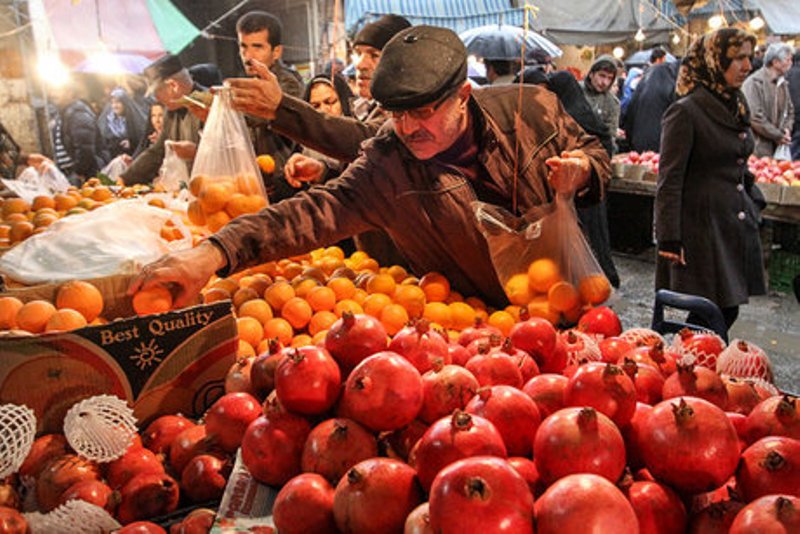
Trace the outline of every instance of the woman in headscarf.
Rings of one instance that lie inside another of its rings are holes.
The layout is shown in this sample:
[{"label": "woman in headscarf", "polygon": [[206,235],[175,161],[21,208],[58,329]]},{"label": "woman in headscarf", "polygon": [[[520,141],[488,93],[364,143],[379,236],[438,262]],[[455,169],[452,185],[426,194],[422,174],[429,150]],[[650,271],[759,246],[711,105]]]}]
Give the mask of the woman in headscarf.
[{"label": "woman in headscarf", "polygon": [[145,128],[145,122],[128,94],[124,89],[117,87],[110,92],[110,101],[98,118],[98,125],[107,149],[112,159],[122,154],[132,155],[141,142]]},{"label": "woman in headscarf", "polygon": [[[729,329],[738,316],[740,305],[748,302],[749,295],[765,294],[765,288],[759,232],[760,210],[765,205],[746,163],[754,147],[747,102],[740,89],[750,70],[755,37],[738,29],[727,28],[706,34],[693,43],[680,68],[676,85],[678,100],[668,108],[663,119],[660,168],[655,200],[655,229],[658,251],[656,286],[707,298],[720,308]],[[700,317],[690,312],[687,323],[710,326]]]}]

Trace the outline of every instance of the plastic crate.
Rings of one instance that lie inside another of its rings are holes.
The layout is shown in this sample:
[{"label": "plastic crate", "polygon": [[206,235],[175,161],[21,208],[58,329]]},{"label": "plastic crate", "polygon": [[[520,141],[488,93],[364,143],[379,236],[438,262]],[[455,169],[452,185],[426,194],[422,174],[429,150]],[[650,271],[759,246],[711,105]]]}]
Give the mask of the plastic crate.
[{"label": "plastic crate", "polygon": [[769,262],[769,281],[770,289],[782,292],[793,292],[793,279],[800,274],[800,254],[795,254],[778,250],[772,253]]}]

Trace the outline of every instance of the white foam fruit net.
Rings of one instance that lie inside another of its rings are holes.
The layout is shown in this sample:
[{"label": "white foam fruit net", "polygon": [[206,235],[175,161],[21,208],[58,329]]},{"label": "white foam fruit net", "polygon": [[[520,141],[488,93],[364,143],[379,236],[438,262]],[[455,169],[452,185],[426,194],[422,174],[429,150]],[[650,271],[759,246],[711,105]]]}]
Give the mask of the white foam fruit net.
[{"label": "white foam fruit net", "polygon": [[121,457],[129,448],[137,429],[133,411],[124,400],[109,395],[102,395],[89,398],[75,404],[67,413],[64,420],[64,434],[71,447],[79,454],[87,459],[102,462],[107,462]]},{"label": "white foam fruit net", "polygon": [[620,337],[634,346],[647,346],[652,347],[660,342],[663,346],[667,346],[662,335],[655,331],[647,328],[633,328],[625,331],[618,337]]},{"label": "white foam fruit net", "polygon": [[110,532],[121,528],[120,524],[103,508],[82,500],[71,500],[46,514],[35,512],[23,514],[27,521],[31,534],[100,534]]},{"label": "white foam fruit net", "polygon": [[2,404],[0,408],[0,480],[16,472],[22,464],[29,453],[35,436],[37,422],[34,412],[29,407],[12,404]]},{"label": "white foam fruit net", "polygon": [[770,383],[773,383],[773,373],[771,363],[765,351],[754,344],[738,339],[734,339],[725,350],[721,352],[717,360],[716,370],[719,375],[727,375],[738,378],[758,378]]},{"label": "white foam fruit net", "polygon": [[567,366],[578,365],[585,362],[600,361],[602,358],[602,354],[598,344],[594,337],[575,329],[571,329],[561,334],[563,338],[567,343]]},{"label": "white foam fruit net", "polygon": [[[703,351],[700,346],[694,345],[685,342],[683,337],[679,333],[674,336],[670,349],[671,352],[675,354],[681,364],[693,364],[706,367],[713,370],[716,369],[716,364],[718,356],[716,353]],[[693,331],[694,334],[710,335],[717,339],[721,346],[725,346],[724,340],[717,334],[710,330],[701,329]]]}]

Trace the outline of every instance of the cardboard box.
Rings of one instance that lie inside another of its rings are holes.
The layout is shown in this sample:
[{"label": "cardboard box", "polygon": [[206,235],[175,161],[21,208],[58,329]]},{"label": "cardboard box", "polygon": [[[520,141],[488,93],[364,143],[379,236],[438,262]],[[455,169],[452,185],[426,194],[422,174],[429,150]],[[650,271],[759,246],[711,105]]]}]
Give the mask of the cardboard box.
[{"label": "cardboard box", "polygon": [[800,187],[796,186],[782,186],[782,190],[780,204],[787,206],[800,206]]},{"label": "cardboard box", "polygon": [[261,483],[254,479],[244,464],[239,449],[236,456],[236,460],[224,492],[211,533],[220,534],[256,533],[260,534],[277,533],[272,516],[273,506],[279,490]]},{"label": "cardboard box", "polygon": [[758,183],[754,185],[756,185],[762,193],[767,203],[778,204],[780,203],[780,199],[782,192],[783,186],[779,184],[767,183]]},{"label": "cardboard box", "polygon": [[[141,426],[159,415],[181,413],[189,417],[199,417],[223,392],[226,373],[235,360],[238,343],[236,325],[229,300],[208,305],[199,305],[162,314],[114,320],[105,325],[87,327],[69,332],[24,336],[8,336],[0,338],[0,403],[24,404],[36,411],[39,432],[60,432],[66,411],[77,401],[97,394],[112,394],[129,401]],[[91,281],[102,291],[106,304],[102,316],[131,316],[131,303],[125,295],[130,276],[113,276]],[[54,297],[58,284],[10,290],[3,295],[12,295],[24,301]]]}]

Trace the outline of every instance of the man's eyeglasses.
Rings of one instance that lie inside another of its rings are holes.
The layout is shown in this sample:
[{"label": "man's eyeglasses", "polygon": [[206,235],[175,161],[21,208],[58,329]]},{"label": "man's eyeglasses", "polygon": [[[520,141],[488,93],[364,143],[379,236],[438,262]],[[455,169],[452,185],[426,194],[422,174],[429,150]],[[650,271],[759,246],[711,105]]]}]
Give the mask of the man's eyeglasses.
[{"label": "man's eyeglasses", "polygon": [[402,120],[407,116],[412,118],[417,121],[424,121],[431,118],[436,112],[454,93],[449,93],[436,102],[423,107],[413,109],[404,111],[391,111],[390,114],[393,119],[398,122]]}]

